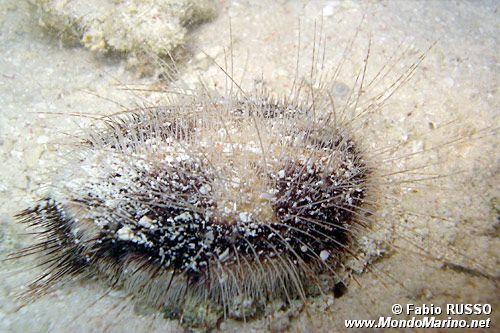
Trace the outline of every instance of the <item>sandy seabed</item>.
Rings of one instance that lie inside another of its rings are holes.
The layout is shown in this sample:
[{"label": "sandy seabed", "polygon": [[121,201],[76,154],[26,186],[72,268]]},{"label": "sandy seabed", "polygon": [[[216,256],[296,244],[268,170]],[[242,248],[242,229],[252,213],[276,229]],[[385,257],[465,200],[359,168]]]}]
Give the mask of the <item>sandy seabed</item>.
[{"label": "sandy seabed", "polygon": [[[399,145],[409,151],[415,147],[431,147],[441,139],[458,134],[465,138],[479,129],[499,126],[499,8],[496,2],[399,1],[367,3],[363,2],[283,1],[233,1],[222,3],[219,18],[198,28],[191,38],[193,58],[185,61],[181,69],[181,77],[188,86],[195,86],[200,74],[222,87],[226,77],[206,56],[203,50],[221,64],[225,64],[228,54],[223,51],[231,45],[236,78],[243,77],[243,88],[249,88],[263,80],[269,89],[281,94],[289,89],[297,67],[297,31],[300,23],[301,36],[299,69],[306,74],[316,30],[320,25],[326,41],[327,66],[333,66],[359,26],[360,32],[350,52],[353,66],[362,62],[371,35],[370,67],[381,68],[396,50],[412,45],[423,51],[437,41],[411,81],[386,103],[383,112],[366,126],[366,134],[375,146]],[[343,319],[367,319],[389,314],[393,303],[491,303],[493,307],[492,323],[498,322],[498,287],[500,245],[498,234],[498,138],[491,134],[480,140],[462,140],[440,155],[422,154],[422,164],[431,161],[439,165],[432,172],[445,174],[463,171],[459,176],[450,176],[439,186],[418,187],[414,192],[390,193],[402,198],[398,204],[404,211],[421,213],[420,218],[410,214],[388,214],[395,209],[389,204],[382,209],[381,215],[399,219],[383,223],[394,226],[395,250],[379,259],[372,271],[359,275],[344,296],[325,306],[322,299],[312,300],[311,309],[292,322],[283,324],[292,331],[321,331],[343,330]],[[139,77],[118,58],[95,54],[81,47],[62,46],[57,38],[42,30],[23,1],[7,0],[0,3],[0,106],[0,255],[4,256],[27,243],[22,227],[14,223],[13,215],[35,201],[47,179],[47,171],[58,164],[58,144],[90,121],[75,114],[103,115],[122,110],[121,105],[134,106],[139,97],[129,90],[118,89],[123,84],[151,84],[155,79]],[[25,271],[12,262],[2,264],[0,295],[0,332],[158,332],[183,330],[176,322],[156,317],[130,304],[121,292],[113,292],[94,303],[107,289],[95,282],[67,285],[22,309],[12,295],[20,285],[36,276],[36,270]],[[220,330],[263,331],[270,327],[264,319],[247,323],[226,322]],[[452,122],[455,133],[431,132],[429,125],[440,127]],[[430,256],[405,248],[408,240],[418,243]],[[436,215],[444,219],[433,219],[426,215]]]}]

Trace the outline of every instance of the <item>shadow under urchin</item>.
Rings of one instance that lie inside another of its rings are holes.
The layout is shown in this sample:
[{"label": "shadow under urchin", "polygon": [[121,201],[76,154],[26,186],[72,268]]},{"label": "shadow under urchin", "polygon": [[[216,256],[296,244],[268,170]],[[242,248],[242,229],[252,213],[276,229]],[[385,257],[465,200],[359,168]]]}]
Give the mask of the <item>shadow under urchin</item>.
[{"label": "shadow under urchin", "polygon": [[251,97],[242,96],[234,99],[191,99],[166,107],[145,108],[106,118],[101,126],[82,139],[77,156],[67,162],[54,184],[56,189],[34,206],[20,213],[18,219],[37,231],[40,241],[16,254],[20,256],[36,254],[42,258],[43,274],[31,284],[27,296],[34,297],[43,294],[55,283],[71,277],[99,276],[115,287],[124,289],[138,299],[163,310],[171,317],[189,317],[186,313],[199,306],[212,308],[225,318],[247,319],[259,314],[258,308],[278,299],[288,302],[310,296],[310,287],[320,283],[319,274],[326,273],[333,279],[346,256],[351,255],[356,234],[363,229],[363,206],[370,172],[359,150],[346,129],[332,120],[331,114],[320,115],[313,107],[259,96]]}]

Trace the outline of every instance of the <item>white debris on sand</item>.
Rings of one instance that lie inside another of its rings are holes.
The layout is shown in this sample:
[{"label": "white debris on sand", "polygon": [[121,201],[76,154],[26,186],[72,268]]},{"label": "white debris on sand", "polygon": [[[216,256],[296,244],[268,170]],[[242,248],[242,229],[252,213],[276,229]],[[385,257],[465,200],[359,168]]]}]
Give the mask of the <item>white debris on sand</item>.
[{"label": "white debris on sand", "polygon": [[217,2],[213,0],[121,0],[117,1],[103,0],[70,1],[64,0],[30,0],[36,9],[39,24],[44,27],[55,32],[64,41],[72,43],[79,43],[91,50],[97,52],[105,52],[109,51],[128,54],[130,64],[140,63],[151,57],[163,57],[173,54],[178,46],[185,44],[189,28],[197,24],[208,21],[216,16],[218,9]]}]

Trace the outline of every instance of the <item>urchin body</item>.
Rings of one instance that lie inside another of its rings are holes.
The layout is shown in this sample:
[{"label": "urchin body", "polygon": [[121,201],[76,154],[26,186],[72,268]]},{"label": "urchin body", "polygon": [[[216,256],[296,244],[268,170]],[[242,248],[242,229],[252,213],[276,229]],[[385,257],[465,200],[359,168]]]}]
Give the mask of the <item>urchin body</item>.
[{"label": "urchin body", "polygon": [[226,311],[238,302],[262,303],[280,298],[286,301],[307,296],[307,287],[318,283],[318,273],[327,272],[333,277],[345,255],[351,253],[353,239],[362,227],[361,211],[367,192],[368,167],[346,128],[331,123],[331,114],[319,112],[307,105],[272,101],[268,97],[243,97],[223,100],[191,99],[171,106],[144,109],[107,119],[105,128],[95,129],[84,139],[78,155],[66,164],[54,179],[54,190],[35,207],[20,214],[22,221],[39,228],[42,242],[31,247],[28,252],[43,252],[48,259],[43,279],[32,284],[35,293],[70,275],[97,274],[115,286],[124,286],[127,291],[155,307],[182,310],[194,304],[207,302]]}]

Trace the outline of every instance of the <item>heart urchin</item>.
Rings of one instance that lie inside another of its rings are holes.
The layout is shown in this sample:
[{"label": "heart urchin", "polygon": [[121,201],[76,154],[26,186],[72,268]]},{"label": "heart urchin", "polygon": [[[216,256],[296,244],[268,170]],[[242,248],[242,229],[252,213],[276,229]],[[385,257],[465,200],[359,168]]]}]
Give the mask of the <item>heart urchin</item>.
[{"label": "heart urchin", "polygon": [[172,317],[179,313],[189,325],[197,325],[200,319],[188,319],[202,307],[240,319],[254,316],[262,304],[279,299],[289,302],[310,295],[310,287],[319,284],[320,273],[335,275],[346,255],[352,253],[352,242],[363,225],[363,206],[367,194],[369,169],[346,126],[341,126],[329,111],[321,112],[314,106],[273,100],[269,98],[241,96],[223,99],[189,98],[167,107],[146,108],[106,119],[105,124],[85,137],[76,155],[54,176],[53,191],[35,206],[18,215],[22,221],[39,229],[40,242],[25,250],[20,255],[38,252],[44,256],[45,273],[31,285],[31,294],[36,295],[67,276],[97,275],[154,306],[166,310]]}]

